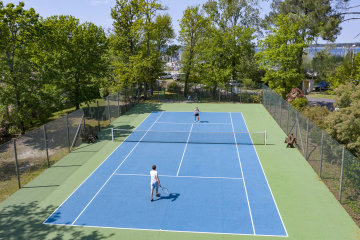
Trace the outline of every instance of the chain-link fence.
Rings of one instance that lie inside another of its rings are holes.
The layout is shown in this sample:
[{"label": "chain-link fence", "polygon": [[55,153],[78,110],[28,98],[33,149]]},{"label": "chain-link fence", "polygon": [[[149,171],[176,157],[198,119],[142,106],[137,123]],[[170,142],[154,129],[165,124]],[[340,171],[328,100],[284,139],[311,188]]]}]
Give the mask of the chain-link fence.
[{"label": "chain-link fence", "polygon": [[148,92],[149,99],[156,101],[181,102],[185,101],[192,102],[227,102],[250,103],[261,103],[261,85],[255,85],[251,87],[243,85],[239,83],[224,86],[226,87],[210,87],[203,84],[192,83],[188,83],[187,88],[187,92],[185,95],[185,86],[183,82],[170,81],[166,80],[158,80],[151,88]]},{"label": "chain-link fence", "polygon": [[0,145],[0,201],[5,198],[15,190],[30,181],[33,177],[37,175],[44,169],[49,167],[57,161],[83,143],[92,143],[98,139],[98,132],[103,128],[107,126],[114,120],[130,109],[137,103],[134,99],[134,93],[132,89],[126,89],[102,99],[97,100],[83,108],[50,122],[19,137],[10,141]]},{"label": "chain-link fence", "polygon": [[325,183],[333,194],[337,197],[340,202],[345,199],[347,202],[351,201],[353,206],[359,209],[360,199],[360,160],[347,150],[344,146],[340,144],[320,128],[292,106],[281,97],[268,87],[263,86],[263,104],[282,129],[287,135],[294,134],[297,140],[296,146],[309,163]]}]

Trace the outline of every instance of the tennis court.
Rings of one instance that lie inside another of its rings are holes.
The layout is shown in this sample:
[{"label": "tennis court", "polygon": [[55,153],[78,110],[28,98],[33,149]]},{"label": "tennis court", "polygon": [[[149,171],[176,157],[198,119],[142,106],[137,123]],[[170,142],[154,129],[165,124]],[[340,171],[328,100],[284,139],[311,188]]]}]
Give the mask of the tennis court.
[{"label": "tennis court", "polygon": [[[168,112],[159,111],[151,113],[129,136],[125,131],[113,130],[113,140],[121,144],[111,154],[60,206],[44,223],[49,224],[144,230],[252,235],[275,236],[287,236],[286,229],[258,157],[254,144],[266,144],[266,136],[265,132],[250,133],[243,117],[242,113],[218,112],[201,112],[200,122],[194,122],[194,115],[189,112]],[[149,172],[153,164],[156,164],[161,183],[169,189],[169,195],[163,194],[150,203],[150,181]]]}]

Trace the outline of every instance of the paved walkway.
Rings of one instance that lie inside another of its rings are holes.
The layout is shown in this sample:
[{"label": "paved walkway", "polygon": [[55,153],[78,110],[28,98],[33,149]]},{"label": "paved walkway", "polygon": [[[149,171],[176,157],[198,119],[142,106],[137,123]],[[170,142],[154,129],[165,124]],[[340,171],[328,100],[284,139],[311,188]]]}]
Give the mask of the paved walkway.
[{"label": "paved walkway", "polygon": [[325,106],[330,110],[333,111],[334,109],[334,105],[335,101],[334,99],[318,98],[313,98],[307,97],[307,98],[309,101],[309,105],[312,106],[316,105]]}]

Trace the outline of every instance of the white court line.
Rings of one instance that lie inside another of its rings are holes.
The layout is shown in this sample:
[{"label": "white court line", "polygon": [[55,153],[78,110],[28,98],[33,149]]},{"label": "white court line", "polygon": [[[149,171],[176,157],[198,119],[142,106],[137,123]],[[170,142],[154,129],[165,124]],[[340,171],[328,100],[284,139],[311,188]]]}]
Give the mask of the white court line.
[{"label": "white court line", "polygon": [[[159,124],[179,124],[183,125],[188,124],[194,124],[190,122],[188,123],[187,123],[183,122],[185,123],[173,122],[156,122]],[[232,125],[229,123],[211,123],[201,122],[200,120],[200,124],[204,124],[215,125]]]},{"label": "white court line", "polygon": [[[288,237],[288,234],[282,218],[276,202],[273,194],[269,184],[265,173],[259,157],[256,149],[254,144],[252,144],[253,147],[257,156],[257,158],[261,167],[263,173],[269,189],[272,196],[273,201],[274,201],[276,208],[280,217],[280,219],[281,221],[286,234],[286,237]],[[241,114],[241,115],[245,124],[247,131],[249,131],[249,130],[246,123],[245,119],[242,113]],[[252,141],[251,137],[249,134],[251,141]]]},{"label": "white court line", "polygon": [[255,235],[256,235],[255,228],[254,226],[252,214],[250,205],[247,190],[245,180],[242,168],[242,164],[240,158],[239,150],[238,148],[237,141],[234,128],[232,117],[230,112],[230,116],[233,132],[234,137],[237,153],[239,162],[242,176],[243,180],[244,187],[246,195],[249,211],[251,219],[252,226],[254,234]]},{"label": "white court line", "polygon": [[100,192],[111,178],[122,165],[134,150],[138,145],[141,141],[146,135],[151,128],[155,125],[158,120],[162,115],[164,113],[163,111],[160,115],[154,122],[140,140],[132,149],[127,155],[124,159],[118,166],[115,170],[106,181],[93,197],[90,201],[80,213],[72,223],[73,226],[78,219],[88,207]]},{"label": "white court line", "polygon": [[[71,225],[74,226],[79,227],[92,228],[97,227],[95,228],[115,229],[125,230],[144,231],[167,232],[184,233],[203,234],[222,235],[230,235],[243,236],[241,235],[248,236],[254,236],[254,235],[255,234],[251,234],[231,233],[211,232],[206,232],[186,231],[177,230],[155,229],[149,229],[135,228],[131,228],[111,227],[101,226],[91,225]],[[289,236],[277,235],[272,235],[256,234],[255,236],[264,237],[287,237]],[[52,225],[69,226],[69,224],[61,224],[45,223],[48,225]]]},{"label": "white court line", "polygon": [[[126,137],[124,141],[117,147],[116,147],[114,151],[110,153],[110,154],[99,166],[94,169],[91,173],[76,189],[63,201],[59,207],[55,209],[52,213],[43,223],[44,224],[67,200],[83,185],[95,172],[99,167],[103,165],[110,156],[121,146],[130,135],[127,137]],[[135,129],[139,127],[151,114],[151,113],[135,128]]]},{"label": "white court line", "polygon": [[[223,179],[236,180],[240,180],[243,178],[239,178],[223,177],[216,177],[192,176],[186,176],[166,175],[159,175],[159,177],[163,177],[180,178],[190,178],[207,179]],[[144,176],[148,177],[151,175],[143,174],[115,174],[113,175],[120,176]]]},{"label": "white court line", "polygon": [[192,124],[191,127],[188,137],[184,150],[181,160],[180,165],[179,163],[179,167],[177,173],[176,177],[177,176],[179,175],[179,173],[182,163],[183,159],[187,148],[188,142],[190,138],[191,132],[194,124]]}]

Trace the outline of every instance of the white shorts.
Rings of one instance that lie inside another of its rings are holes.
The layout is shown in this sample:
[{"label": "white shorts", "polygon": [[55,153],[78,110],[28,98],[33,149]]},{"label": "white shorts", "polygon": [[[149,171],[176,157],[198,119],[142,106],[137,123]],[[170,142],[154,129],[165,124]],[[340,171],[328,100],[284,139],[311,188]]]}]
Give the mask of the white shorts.
[{"label": "white shorts", "polygon": [[159,186],[157,180],[156,182],[151,184],[151,190],[155,188],[158,189]]}]

